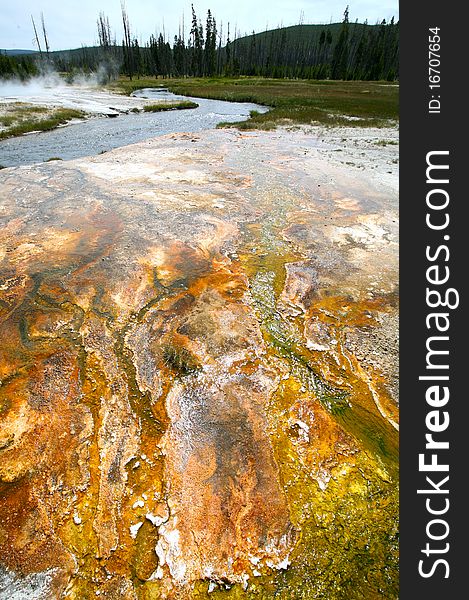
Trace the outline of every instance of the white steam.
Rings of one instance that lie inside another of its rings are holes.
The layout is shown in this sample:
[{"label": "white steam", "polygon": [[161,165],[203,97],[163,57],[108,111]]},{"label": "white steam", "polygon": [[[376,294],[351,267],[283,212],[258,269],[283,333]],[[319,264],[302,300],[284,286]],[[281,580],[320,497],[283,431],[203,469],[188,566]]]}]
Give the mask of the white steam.
[{"label": "white steam", "polygon": [[101,68],[94,74],[75,74],[70,84],[53,70],[42,75],[23,82],[15,79],[0,81],[0,106],[17,102],[49,107],[58,107],[71,108],[98,115],[104,114],[109,115],[117,114],[137,108],[141,110],[146,102],[141,99],[113,94],[100,88],[100,83],[105,75],[105,67]]}]

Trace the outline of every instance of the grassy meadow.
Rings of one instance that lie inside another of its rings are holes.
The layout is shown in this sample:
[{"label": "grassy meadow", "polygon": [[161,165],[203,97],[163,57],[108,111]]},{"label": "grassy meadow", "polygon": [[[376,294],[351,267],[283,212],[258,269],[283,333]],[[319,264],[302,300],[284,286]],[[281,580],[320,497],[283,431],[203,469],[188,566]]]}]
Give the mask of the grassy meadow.
[{"label": "grassy meadow", "polygon": [[193,78],[167,79],[145,78],[130,80],[122,78],[112,84],[111,89],[128,94],[145,87],[167,87],[170,91],[182,95],[219,100],[256,103],[270,107],[270,112],[262,114],[253,110],[250,120],[238,123],[221,123],[220,126],[236,127],[240,129],[272,129],[281,124],[320,124],[330,126],[384,127],[395,124],[398,119],[399,99],[399,85],[382,82],[293,80],[250,77],[238,78]]},{"label": "grassy meadow", "polygon": [[180,102],[167,102],[155,104],[147,105],[143,107],[143,112],[159,112],[175,110],[180,110],[197,108],[199,106],[197,103],[190,101],[182,101]]},{"label": "grassy meadow", "polygon": [[0,116],[0,124],[3,128],[0,131],[0,139],[18,136],[27,133],[35,131],[45,131],[54,129],[60,125],[62,125],[75,118],[84,118],[85,114],[81,111],[73,109],[61,108],[52,110],[46,107],[36,106],[22,106],[20,102],[11,107],[6,114]]}]

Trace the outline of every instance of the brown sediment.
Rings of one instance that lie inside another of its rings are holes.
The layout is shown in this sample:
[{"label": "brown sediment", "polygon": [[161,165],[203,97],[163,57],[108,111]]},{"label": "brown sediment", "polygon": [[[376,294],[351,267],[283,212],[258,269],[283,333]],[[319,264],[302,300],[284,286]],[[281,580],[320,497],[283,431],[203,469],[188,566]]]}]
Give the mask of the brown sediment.
[{"label": "brown sediment", "polygon": [[[321,162],[314,168],[293,143],[276,135],[244,136],[225,131],[200,134],[196,146],[184,135],[168,136],[89,159],[1,172],[5,194],[0,315],[0,385],[1,457],[0,560],[10,579],[38,574],[50,597],[158,598],[253,597],[308,597],[306,584],[329,598],[374,598],[380,589],[395,598],[396,580],[397,455],[394,324],[397,313],[395,237],[389,196],[366,181],[346,183],[347,174]],[[335,176],[332,192],[304,193],[331,176]],[[338,570],[341,587],[330,576]],[[379,258],[363,263],[366,253]]]}]

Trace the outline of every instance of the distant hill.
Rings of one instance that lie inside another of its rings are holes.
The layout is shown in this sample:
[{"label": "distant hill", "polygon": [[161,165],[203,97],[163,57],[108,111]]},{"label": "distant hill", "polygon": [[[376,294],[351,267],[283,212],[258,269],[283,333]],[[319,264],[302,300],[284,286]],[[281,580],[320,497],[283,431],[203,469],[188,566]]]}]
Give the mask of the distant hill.
[{"label": "distant hill", "polygon": [[[256,40],[261,42],[267,40],[281,38],[285,40],[287,44],[294,44],[300,42],[304,42],[313,43],[319,40],[322,30],[331,31],[333,42],[337,39],[343,23],[332,23],[330,24],[305,24],[283,27],[279,27],[254,34]],[[237,38],[237,42],[242,44],[250,41],[253,37],[252,33]],[[355,23],[348,25],[352,28],[357,27],[375,27],[372,25],[366,25]]]},{"label": "distant hill", "polygon": [[[256,42],[263,43],[266,41],[272,42],[281,41],[289,46],[300,44],[314,45],[320,41],[322,31],[327,35],[329,31],[332,38],[330,42],[334,45],[338,40],[344,23],[319,24],[305,24],[282,27],[255,33],[246,34],[236,39],[236,43],[240,45],[250,44],[254,36]],[[380,24],[373,24],[352,22],[348,24],[349,36],[353,37],[359,34],[373,33],[378,31],[384,25]]]},{"label": "distant hill", "polygon": [[[81,48],[71,49],[52,51],[51,50],[50,54],[52,58],[65,58],[67,59],[74,56],[78,56],[83,54],[83,52],[88,52],[94,53],[99,52],[99,47],[83,47]],[[8,56],[25,56],[27,55],[31,56],[33,55],[39,57],[40,52],[36,50],[18,49],[0,49],[0,54]]]},{"label": "distant hill", "polygon": [[38,53],[39,52],[35,50],[19,49],[0,49],[0,54],[3,54],[7,56],[29,55]]},{"label": "distant hill", "polygon": [[83,46],[79,48],[50,51],[50,53],[54,58],[54,56],[59,57],[67,57],[71,56],[78,55],[84,52],[100,52],[100,46]]},{"label": "distant hill", "polygon": [[231,42],[229,48],[225,47],[222,51],[229,52],[233,59],[233,68],[241,74],[280,77],[351,79],[396,79],[398,71],[399,24],[392,21],[388,23],[384,22],[374,25],[358,23],[336,23],[321,25],[299,25],[284,27],[243,36]]}]

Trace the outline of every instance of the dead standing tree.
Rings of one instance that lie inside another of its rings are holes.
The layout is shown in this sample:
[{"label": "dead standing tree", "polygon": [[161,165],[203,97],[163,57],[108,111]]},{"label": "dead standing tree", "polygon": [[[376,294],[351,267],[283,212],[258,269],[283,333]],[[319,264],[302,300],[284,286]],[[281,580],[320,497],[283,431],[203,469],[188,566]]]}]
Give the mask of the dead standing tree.
[{"label": "dead standing tree", "polygon": [[45,52],[45,58],[44,56],[43,49],[41,45],[39,34],[37,29],[35,21],[31,14],[31,19],[33,27],[34,33],[35,42],[37,46],[39,53],[41,68],[47,71],[47,67],[50,62],[50,49],[45,22],[44,15],[41,11],[41,25],[43,38],[44,42]]},{"label": "dead standing tree", "polygon": [[41,20],[43,35],[46,52],[47,57],[49,58],[49,53],[50,49],[47,34],[45,24],[44,15],[41,11]]},{"label": "dead standing tree", "polygon": [[113,46],[111,35],[111,31],[108,16],[107,18],[103,12],[101,12],[97,21],[98,35],[99,43],[101,50],[101,57],[100,57],[102,69],[100,69],[101,73],[104,69],[104,77],[107,83],[108,82],[117,75],[117,70],[116,66],[117,62],[114,53],[115,49],[115,42]]},{"label": "dead standing tree", "polygon": [[121,8],[123,24],[124,32],[123,48],[124,60],[124,69],[127,73],[130,80],[132,80],[134,71],[133,48],[131,38],[129,21],[124,2],[122,0],[121,4]]},{"label": "dead standing tree", "polygon": [[42,50],[37,30],[33,16],[31,14],[31,19],[34,31],[36,44],[38,48],[40,55],[41,59],[42,57]]}]

